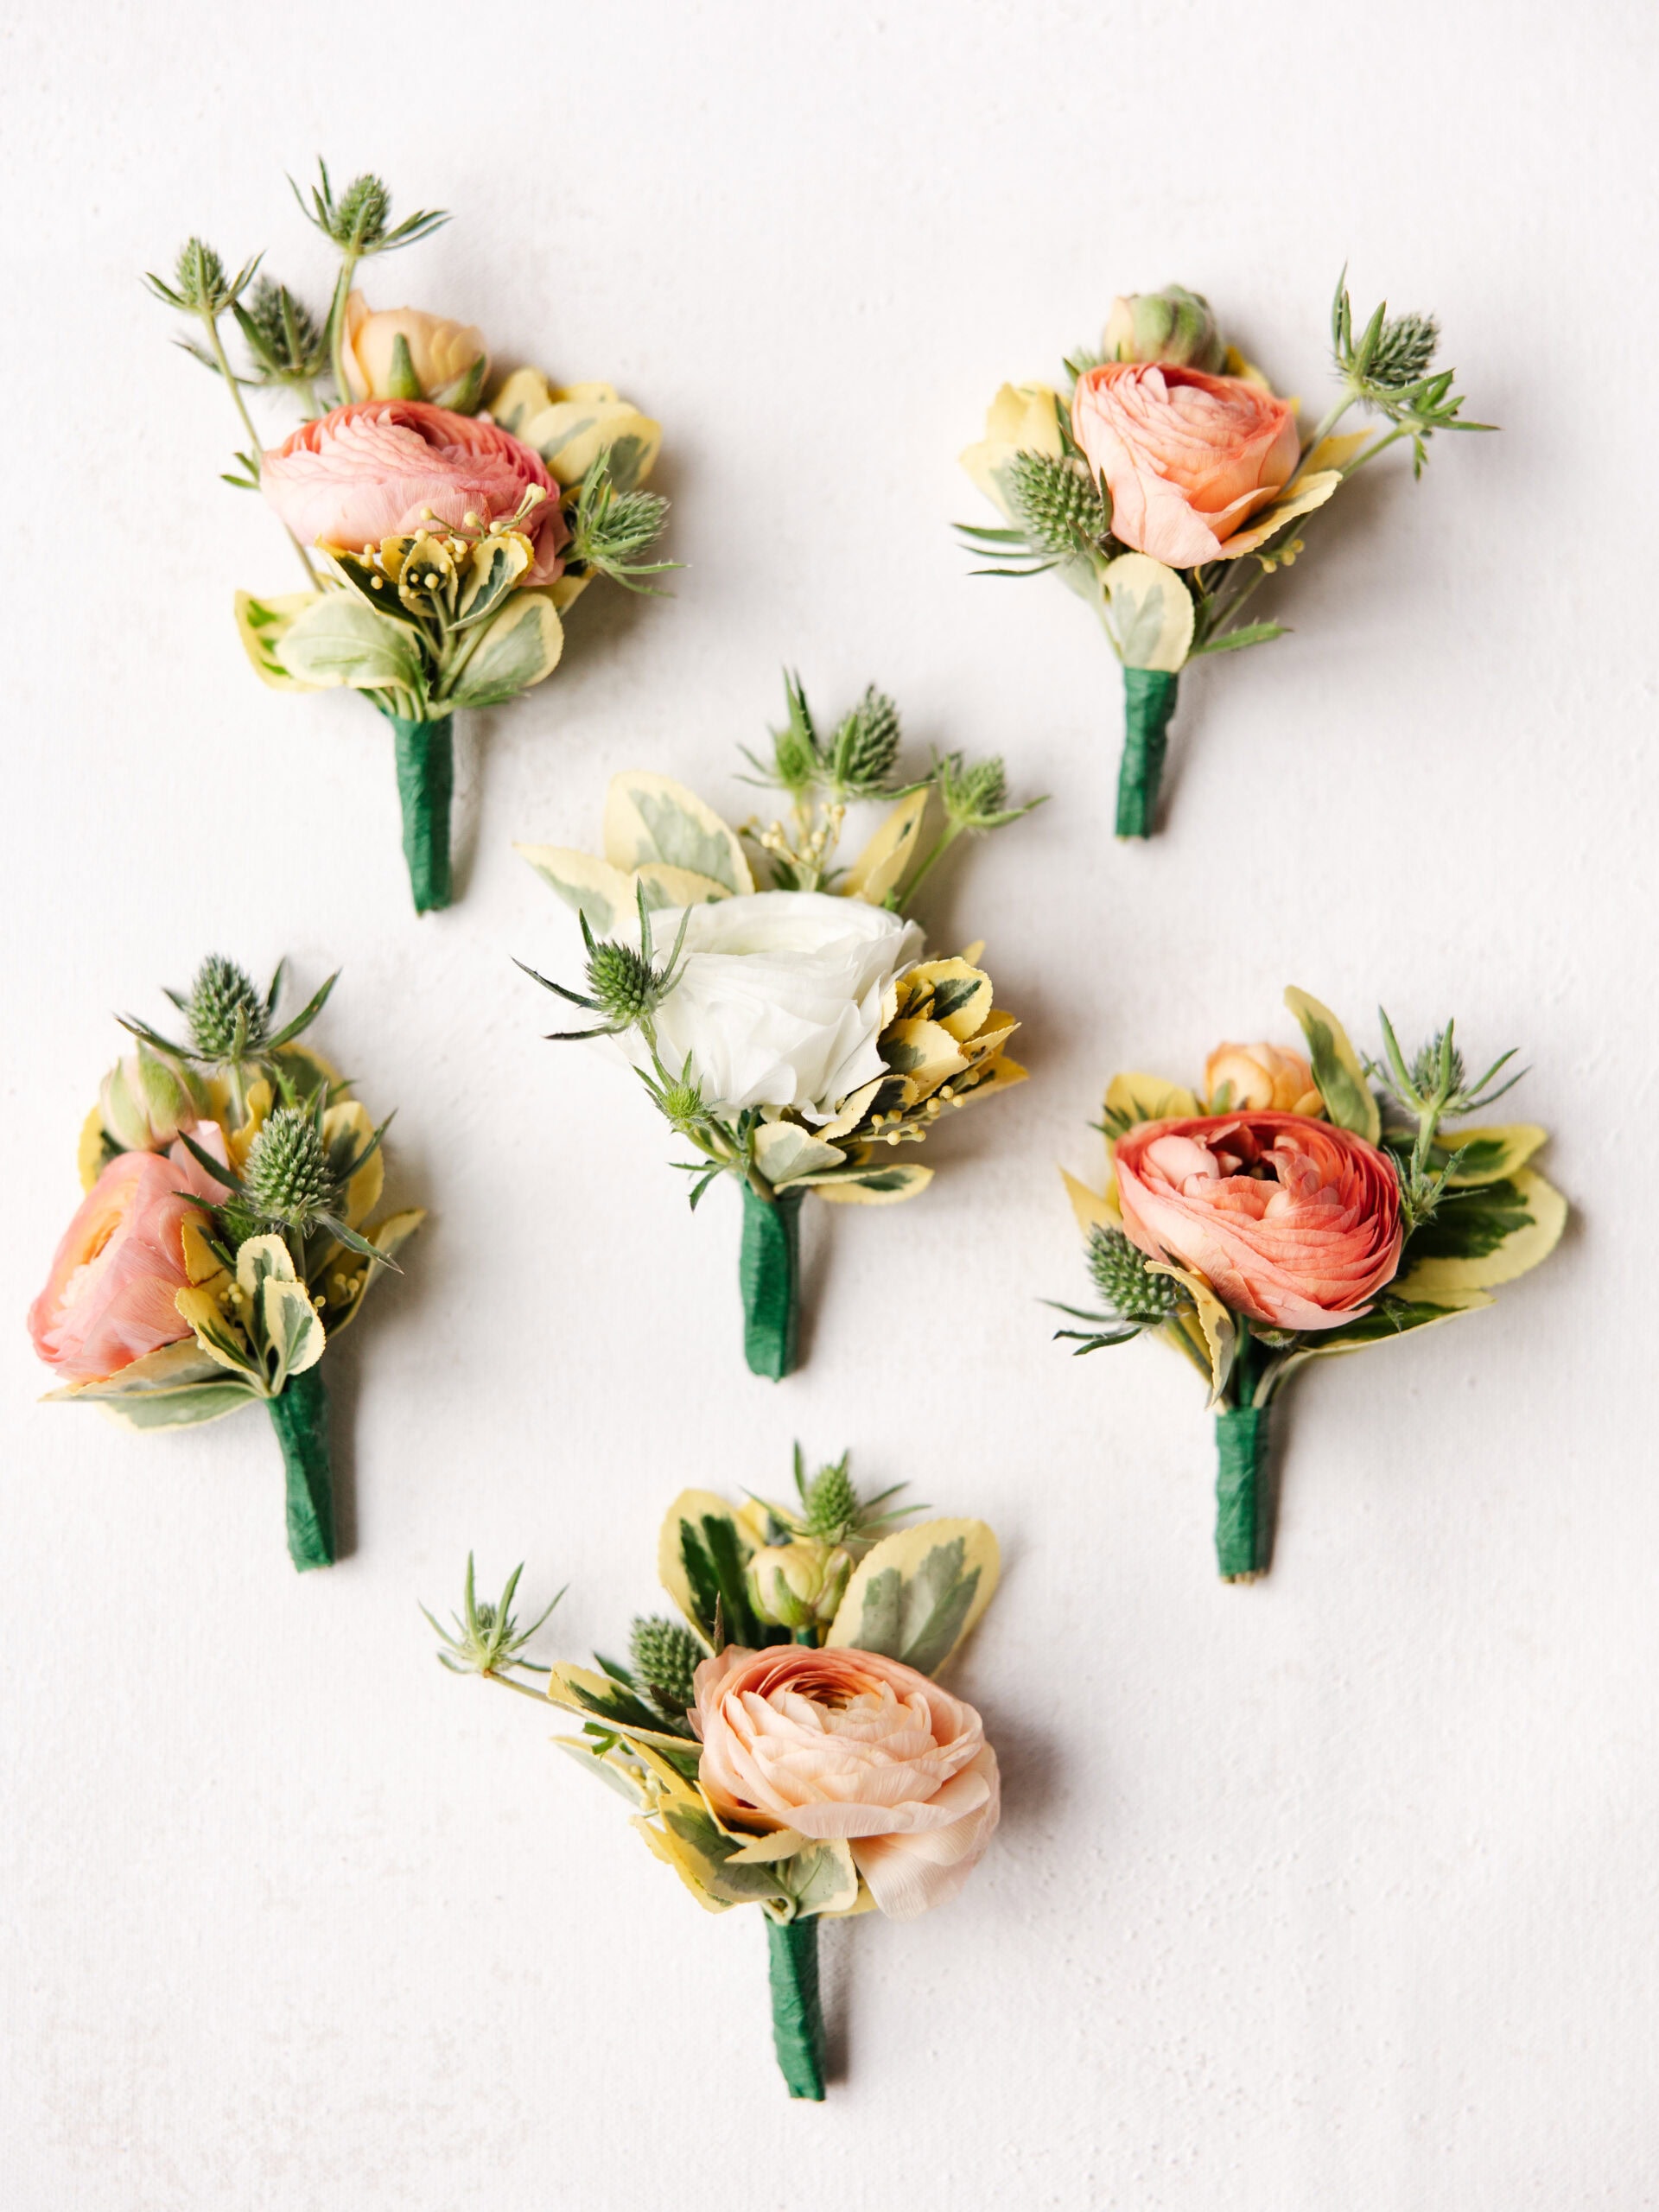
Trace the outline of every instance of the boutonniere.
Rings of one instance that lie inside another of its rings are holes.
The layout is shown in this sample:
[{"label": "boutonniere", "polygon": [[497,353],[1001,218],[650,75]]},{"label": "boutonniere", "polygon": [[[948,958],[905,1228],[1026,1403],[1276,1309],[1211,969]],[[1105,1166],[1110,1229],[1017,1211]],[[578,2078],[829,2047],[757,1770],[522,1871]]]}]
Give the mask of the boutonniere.
[{"label": "boutonniere", "polygon": [[[911,1920],[956,1897],[988,1846],[1001,1811],[997,1762],[975,1709],[940,1688],[937,1679],[984,1611],[999,1580],[999,1551],[993,1531],[976,1519],[936,1520],[904,1529],[895,1489],[861,1499],[842,1459],[807,1480],[798,1448],[792,1501],[732,1505],[715,1493],[688,1490],[673,1502],[661,1531],[657,1571],[680,1617],[636,1617],[626,1659],[539,1667],[524,1649],[554,1608],[521,1630],[510,1610],[522,1569],[514,1570],[499,1604],[478,1601],[470,1557],[461,1610],[440,1633],[442,1663],[552,1702],[581,1719],[581,1734],[558,1741],[631,1803],[635,1829],[709,1912],[756,1905],[766,1922],[774,2049],[791,2097],[824,2098],[824,2035],[818,1972],[818,1926],[874,1910],[894,1920]],[[545,1691],[513,1678],[519,1670],[546,1675]]]},{"label": "boutonniere", "polygon": [[253,1402],[265,1407],[283,1451],[290,1556],[301,1570],[332,1564],[336,1552],[323,1359],[331,1338],[356,1318],[369,1289],[425,1217],[418,1208],[372,1220],[383,1194],[385,1133],[319,1052],[300,1040],[328,1000],[333,976],[292,1020],[277,1020],[282,965],[263,994],[235,963],[214,956],[204,962],[188,994],[169,994],[183,1016],[184,1041],[173,1043],[140,1020],[124,1021],[137,1046],[107,1073],[81,1133],[79,1166],[84,1196],[28,1319],[36,1352],[63,1380],[48,1402],[92,1402],[137,1430],[211,1421]]},{"label": "boutonniere", "polygon": [[[455,711],[505,704],[551,674],[562,656],[564,615],[595,576],[643,592],[669,564],[649,557],[664,526],[667,501],[642,489],[660,448],[661,429],[603,381],[557,385],[532,366],[498,378],[481,333],[421,309],[371,309],[355,283],[362,263],[429,237],[448,216],[423,210],[394,225],[385,186],[364,175],[337,196],[321,164],[320,182],[300,206],[340,258],[327,310],[320,317],[251,258],[232,275],[200,238],[181,251],[172,283],[149,276],[155,294],[198,326],[185,348],[225,383],[247,442],[226,481],[263,493],[288,532],[306,582],[296,595],[237,594],[237,620],[252,667],[268,685],[291,692],[347,687],[360,691],[391,726],[410,886],[417,913],[451,904],[450,823]],[[280,394],[300,410],[301,425],[268,451],[243,396],[250,389]]]},{"label": "boutonniere", "polygon": [[1471,1083],[1449,1023],[1408,1062],[1381,1011],[1382,1059],[1362,1061],[1334,1014],[1304,992],[1285,995],[1304,1032],[1307,1056],[1274,1045],[1221,1045],[1207,1061],[1202,1095],[1155,1076],[1119,1074],[1107,1088],[1103,1123],[1110,1170],[1103,1197],[1066,1176],[1103,1313],[1061,1308],[1091,1326],[1060,1332],[1086,1353],[1154,1332],[1184,1354],[1204,1377],[1215,1413],[1218,1460],[1216,1546],[1222,1577],[1245,1581],[1268,1571],[1273,1548],[1271,1493],[1265,1477],[1269,1412],[1285,1383],[1312,1360],[1358,1351],[1491,1305],[1492,1290],[1536,1267],[1555,1247],[1567,1219],[1566,1200],[1529,1163],[1548,1135],[1531,1123],[1448,1127],[1486,1109],[1519,1082],[1508,1052]]},{"label": "boutonniere", "polygon": [[[799,1215],[804,1198],[885,1205],[914,1197],[931,1179],[932,1170],[902,1156],[952,1110],[1009,1087],[1026,1073],[1004,1051],[1018,1024],[995,1001],[978,944],[953,957],[929,957],[921,927],[905,913],[919,885],[957,839],[1006,826],[1039,802],[1010,807],[1000,759],[969,765],[953,753],[902,785],[896,772],[901,731],[893,702],[872,688],[831,731],[820,732],[798,683],[789,683],[787,721],[758,778],[787,794],[787,819],[733,828],[685,786],[659,775],[632,772],[613,779],[604,812],[604,857],[543,845],[518,849],[579,915],[587,953],[586,988],[575,991],[527,969],[538,983],[582,1010],[588,1025],[558,1039],[615,1038],[676,1135],[692,1151],[690,1205],[723,1176],[736,1182],[744,1206],[740,1272],[749,1368],[776,1380],[798,1363]],[[849,806],[881,798],[897,802],[850,867],[836,857]]]},{"label": "boutonniere", "polygon": [[[1285,634],[1280,621],[1242,619],[1261,583],[1305,550],[1299,524],[1361,467],[1403,440],[1410,442],[1414,474],[1421,475],[1434,432],[1491,428],[1462,420],[1452,372],[1433,367],[1440,334],[1433,317],[1414,313],[1390,320],[1381,305],[1357,335],[1346,283],[1338,281],[1331,321],[1338,395],[1309,435],[1300,431],[1296,402],[1276,397],[1264,374],[1224,340],[1206,300],[1180,287],[1116,300],[1099,347],[1067,360],[1065,391],[1041,384],[1002,386],[988,414],[984,439],[962,454],[963,467],[1007,519],[1004,528],[962,527],[970,550],[995,563],[979,574],[1022,576],[1052,571],[1094,607],[1123,670],[1125,724],[1115,827],[1120,838],[1152,836],[1179,671],[1198,657],[1245,649]],[[1356,406],[1382,419],[1358,432],[1338,428]]]}]

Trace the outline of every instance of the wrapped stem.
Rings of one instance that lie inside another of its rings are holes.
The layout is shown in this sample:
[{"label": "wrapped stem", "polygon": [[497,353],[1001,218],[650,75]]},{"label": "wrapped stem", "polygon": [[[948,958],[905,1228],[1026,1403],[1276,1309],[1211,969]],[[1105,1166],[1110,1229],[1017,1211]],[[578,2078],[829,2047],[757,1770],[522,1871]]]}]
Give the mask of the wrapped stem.
[{"label": "wrapped stem", "polygon": [[286,1476],[286,1519],[289,1550],[296,1568],[302,1572],[334,1564],[336,1555],[332,1471],[327,1440],[327,1401],[320,1366],[316,1364],[289,1378],[281,1394],[266,1403],[282,1450]]},{"label": "wrapped stem", "polygon": [[817,1917],[796,1918],[783,1924],[767,1916],[769,1975],[775,2052],[791,2098],[818,2101],[824,2101],[824,2030],[818,1973],[818,1922]]},{"label": "wrapped stem", "polygon": [[1116,830],[1117,836],[1146,838],[1153,835],[1167,743],[1167,728],[1176,707],[1179,676],[1164,671],[1124,666],[1123,672],[1125,702],[1125,735],[1119,776]]},{"label": "wrapped stem", "polygon": [[1216,1541],[1218,1572],[1228,1581],[1249,1580],[1266,1572],[1270,1563],[1273,1541],[1270,1493],[1267,1478],[1268,1417],[1267,1406],[1248,1405],[1225,1408],[1216,1417],[1217,1454]]},{"label": "wrapped stem", "polygon": [[451,903],[450,812],[454,779],[453,717],[447,715],[430,722],[390,717],[394,733],[397,775],[403,818],[403,842],[416,913],[446,907]]},{"label": "wrapped stem", "polygon": [[746,1359],[751,1371],[777,1381],[792,1371],[797,1364],[799,1295],[799,1213],[804,1193],[798,1192],[767,1197],[746,1182],[742,1186],[743,1218],[740,1262],[740,1279],[744,1310]]}]

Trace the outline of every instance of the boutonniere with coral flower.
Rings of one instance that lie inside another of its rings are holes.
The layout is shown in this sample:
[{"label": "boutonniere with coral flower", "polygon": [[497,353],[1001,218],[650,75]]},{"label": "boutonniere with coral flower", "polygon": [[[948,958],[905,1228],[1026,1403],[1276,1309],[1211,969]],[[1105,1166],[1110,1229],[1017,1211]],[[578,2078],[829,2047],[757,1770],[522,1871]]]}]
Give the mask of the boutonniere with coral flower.
[{"label": "boutonniere with coral flower", "polygon": [[[969,475],[1007,519],[1002,528],[962,527],[969,548],[995,564],[977,573],[1020,576],[1052,571],[1094,607],[1124,671],[1125,735],[1117,791],[1116,835],[1144,838],[1154,833],[1161,776],[1180,671],[1198,657],[1249,648],[1285,634],[1282,623],[1241,619],[1261,583],[1305,550],[1299,524],[1361,467],[1405,440],[1420,476],[1434,432],[1491,428],[1462,420],[1452,372],[1433,368],[1440,334],[1434,318],[1414,313],[1391,319],[1380,305],[1357,337],[1346,283],[1339,280],[1332,314],[1332,344],[1341,389],[1311,435],[1300,432],[1297,402],[1275,396],[1266,377],[1223,338],[1206,300],[1179,287],[1116,301],[1100,346],[1066,362],[1066,391],[1041,384],[1002,386],[988,413],[984,438],[961,455]],[[1382,418],[1372,429],[1338,433],[1338,426],[1356,405]]]},{"label": "boutonniere with coral flower", "polygon": [[[723,1175],[737,1182],[744,1205],[740,1267],[747,1363],[753,1372],[778,1380],[798,1362],[799,1211],[806,1197],[879,1205],[913,1198],[931,1179],[931,1169],[900,1157],[951,1110],[1006,1089],[1026,1074],[1004,1050],[1018,1023],[999,1007],[977,944],[957,956],[931,958],[906,905],[956,840],[1011,823],[1039,801],[1009,807],[1001,760],[969,765],[953,753],[902,785],[896,772],[901,728],[894,703],[872,686],[832,730],[820,731],[798,681],[788,679],[788,719],[755,779],[788,796],[788,819],[733,828],[685,786],[658,774],[626,773],[613,779],[604,813],[602,858],[557,847],[522,845],[518,849],[579,915],[588,964],[582,991],[525,971],[589,1019],[556,1040],[615,1038],[676,1135],[698,1156],[676,1164],[691,1175],[691,1206]],[[849,808],[883,798],[897,801],[850,867],[836,859]]]},{"label": "boutonniere with coral flower", "polygon": [[184,1041],[173,1042],[138,1019],[124,1020],[137,1046],[109,1071],[82,1130],[79,1163],[84,1196],[28,1318],[35,1351],[63,1380],[48,1402],[92,1402],[136,1430],[207,1422],[257,1402],[268,1411],[285,1462],[288,1545],[296,1569],[328,1566],[337,1555],[327,1400],[321,1365],[331,1338],[356,1318],[369,1289],[425,1217],[418,1208],[372,1219],[383,1193],[385,1133],[321,1054],[300,1040],[329,999],[332,976],[296,1015],[278,1021],[282,964],[263,994],[235,963],[213,956],[204,962],[188,994],[168,993],[183,1017]]},{"label": "boutonniere with coral flower", "polygon": [[[842,1459],[808,1480],[797,1448],[794,1500],[733,1506],[715,1493],[689,1489],[672,1503],[660,1534],[657,1572],[681,1618],[636,1617],[625,1662],[600,1656],[594,1669],[529,1661],[524,1649],[553,1609],[521,1630],[510,1611],[521,1568],[495,1605],[478,1601],[469,1557],[462,1609],[442,1637],[442,1663],[553,1702],[582,1719],[582,1734],[558,1741],[630,1802],[643,1840],[712,1914],[753,1904],[766,1921],[774,2048],[791,2097],[824,2098],[824,2033],[818,1970],[819,1923],[874,1911],[910,1921],[957,1897],[988,1844],[1001,1811],[998,1765],[977,1713],[936,1680],[988,1606],[1000,1575],[995,1535],[977,1519],[936,1519],[905,1529],[894,1488],[861,1499]],[[518,1669],[547,1675],[544,1692],[513,1678]]]},{"label": "boutonniere with coral flower", "polygon": [[1567,1201],[1529,1163],[1548,1136],[1533,1124],[1459,1126],[1513,1088],[1510,1052],[1470,1082],[1450,1022],[1408,1062],[1386,1014],[1379,1011],[1383,1058],[1361,1060],[1336,1016],[1302,990],[1285,994],[1304,1033],[1307,1055],[1272,1045],[1221,1045],[1207,1061],[1202,1094],[1158,1077],[1121,1073],[1107,1087],[1103,1122],[1110,1172],[1103,1197],[1065,1176],[1103,1313],[1060,1308],[1090,1326],[1058,1332],[1086,1353],[1154,1332],[1185,1355],[1204,1377],[1217,1421],[1217,1555],[1224,1579],[1247,1581],[1268,1571],[1273,1549],[1272,1491],[1266,1478],[1268,1414],[1284,1384],[1312,1360],[1358,1351],[1493,1304],[1491,1290],[1535,1268],[1555,1247],[1567,1219]]},{"label": "boutonniere with coral flower", "polygon": [[[641,593],[671,563],[649,557],[664,526],[667,501],[643,488],[660,447],[661,428],[601,381],[556,385],[532,366],[498,378],[480,332],[416,308],[371,310],[355,283],[362,262],[423,239],[449,218],[423,210],[394,225],[385,186],[365,175],[336,196],[323,164],[318,185],[299,204],[340,258],[329,306],[321,318],[251,258],[232,275],[200,238],[186,244],[171,283],[149,276],[155,294],[200,327],[185,348],[226,384],[248,443],[225,480],[263,493],[288,532],[307,582],[299,594],[237,594],[236,616],[248,658],[264,683],[284,691],[359,690],[391,727],[409,878],[417,913],[451,904],[450,819],[455,711],[505,704],[551,674],[562,657],[564,615],[595,576]],[[300,427],[268,451],[244,396],[250,389],[282,394],[301,411]]]}]

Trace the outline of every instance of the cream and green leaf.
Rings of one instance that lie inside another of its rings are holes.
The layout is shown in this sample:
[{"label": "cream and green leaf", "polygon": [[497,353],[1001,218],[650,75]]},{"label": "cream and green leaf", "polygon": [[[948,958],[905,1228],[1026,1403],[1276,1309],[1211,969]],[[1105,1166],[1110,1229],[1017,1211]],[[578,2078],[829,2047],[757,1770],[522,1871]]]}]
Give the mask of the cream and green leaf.
[{"label": "cream and green leaf", "polygon": [[980,1618],[995,1590],[1000,1573],[1000,1552],[995,1535],[985,1522],[970,1519],[938,1519],[888,1535],[869,1551],[853,1575],[826,1639],[828,1647],[873,1650],[933,1676],[942,1669]]}]

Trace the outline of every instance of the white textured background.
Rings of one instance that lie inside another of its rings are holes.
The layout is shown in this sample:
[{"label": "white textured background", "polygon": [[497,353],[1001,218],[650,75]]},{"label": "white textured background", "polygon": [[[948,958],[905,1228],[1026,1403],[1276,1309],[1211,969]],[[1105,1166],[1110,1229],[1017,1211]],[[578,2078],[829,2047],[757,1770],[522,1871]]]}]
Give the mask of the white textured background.
[{"label": "white textured background", "polygon": [[[1656,1061],[1649,392],[1655,31],[1646,9],[1408,4],[1246,13],[1218,4],[15,9],[1,43],[8,494],[0,2201],[7,2212],[1566,2212],[1659,2202],[1653,2023],[1658,1933],[1649,1166]],[[734,1204],[723,1187],[694,1221],[649,1107],[599,1060],[539,1041],[550,1005],[509,963],[568,970],[573,934],[512,838],[592,842],[607,777],[660,766],[738,808],[737,741],[760,739],[795,661],[826,709],[875,677],[902,702],[915,744],[1005,749],[1020,788],[1054,800],[942,880],[928,916],[941,940],[988,939],[1002,994],[1027,1020],[1024,1090],[950,1128],[928,1155],[942,1172],[900,1212],[825,1211],[810,1227],[810,1365],[778,1389],[741,1365]],[[416,1610],[454,1595],[467,1547],[569,1596],[543,1649],[582,1656],[653,1600],[654,1534],[680,1484],[783,1481],[791,1440],[992,1519],[1006,1584],[961,1673],[1007,1767],[1006,1821],[963,1899],[924,1923],[828,1941],[835,2035],[844,2063],[822,2111],[791,2107],[769,2051],[758,1918],[703,1916],[628,1832],[622,1808],[548,1750],[533,1707],[439,1673]],[[348,698],[295,700],[251,679],[228,618],[236,584],[286,589],[290,557],[269,516],[216,475],[232,424],[138,283],[194,227],[320,295],[327,276],[282,178],[374,163],[437,238],[369,272],[380,304],[409,299],[478,321],[502,359],[605,376],[661,416],[680,559],[671,603],[582,606],[564,667],[526,702],[465,727],[464,903],[418,925],[408,910],[386,741]],[[1149,1345],[1072,1362],[1040,1296],[1084,1289],[1056,1169],[1099,1164],[1087,1124],[1116,1066],[1190,1073],[1220,1035],[1290,1035],[1279,993],[1294,980],[1350,1018],[1359,1037],[1379,996],[1414,1033],[1455,1010],[1472,1051],[1522,1044],[1534,1070],[1516,1103],[1559,1132],[1547,1163],[1576,1210],[1548,1268],[1452,1327],[1295,1386],[1277,1568],[1265,1586],[1220,1586],[1210,1555],[1211,1452],[1194,1377]],[[46,1380],[21,1328],[76,1193],[76,1130],[113,1054],[208,949],[345,963],[319,1034],[375,1107],[398,1105],[392,1189],[434,1211],[361,1331],[330,1357],[351,1557],[297,1580],[284,1554],[276,1446],[257,1413],[192,1435],[137,1439],[33,1399]],[[1437,307],[1485,439],[1440,440],[1423,483],[1385,464],[1309,528],[1306,564],[1262,594],[1295,635],[1184,683],[1168,835],[1142,851],[1109,836],[1117,676],[1088,615],[1051,583],[972,582],[947,526],[976,503],[954,466],[1005,376],[1050,375],[1115,292],[1173,278],[1205,289],[1248,349],[1317,409],[1327,301],[1345,257],[1365,304]]]}]

